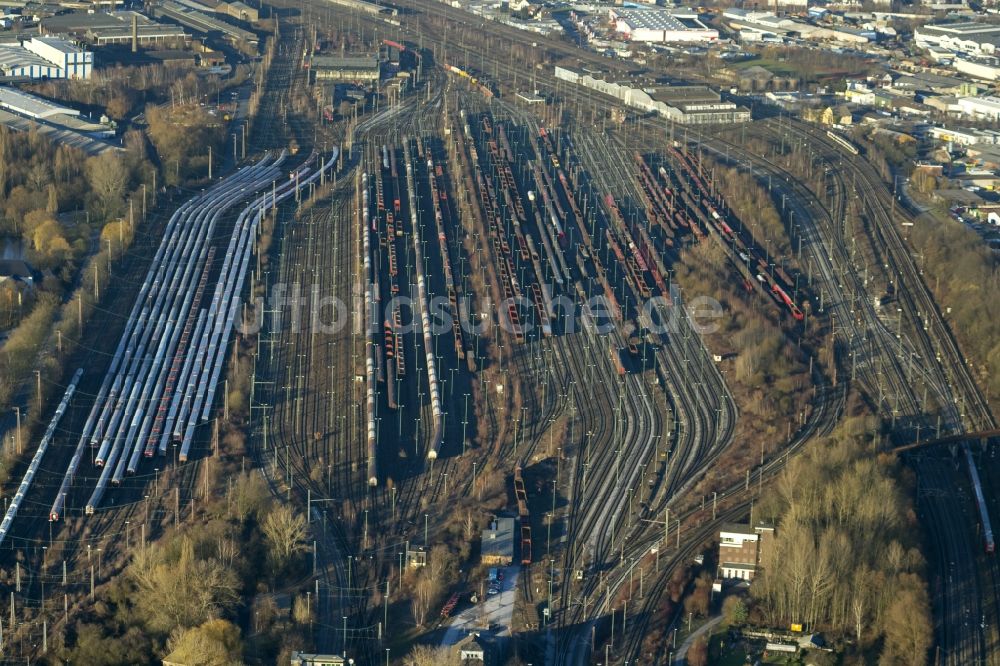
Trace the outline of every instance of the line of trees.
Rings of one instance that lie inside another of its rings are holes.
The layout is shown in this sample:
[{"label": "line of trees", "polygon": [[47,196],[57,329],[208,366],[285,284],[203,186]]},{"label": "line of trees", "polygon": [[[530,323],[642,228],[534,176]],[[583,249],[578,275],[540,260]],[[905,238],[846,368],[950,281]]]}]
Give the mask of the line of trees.
[{"label": "line of trees", "polygon": [[[13,133],[0,126],[0,238],[12,239],[22,245],[26,262],[43,273],[43,279],[32,287],[11,281],[6,282],[0,296],[0,324],[11,330],[8,339],[0,349],[0,410],[7,410],[16,391],[35,369],[42,369],[45,382],[59,382],[62,361],[76,348],[81,328],[110,281],[110,267],[131,245],[135,231],[132,220],[126,218],[126,198],[139,202],[136,217],[141,216],[143,200],[151,207],[155,200],[152,192],[144,199],[144,179],[152,172],[141,137],[126,136],[127,151],[121,156],[109,153],[89,159],[78,150],[53,143],[34,132]],[[35,416],[43,411],[45,400],[28,410]],[[50,353],[41,365],[38,358],[43,349]]]},{"label": "line of trees", "polygon": [[772,627],[801,622],[811,630],[824,630],[851,638],[861,650],[872,650],[881,640],[881,664],[924,664],[933,634],[927,587],[922,576],[924,561],[918,548],[918,524],[907,491],[904,469],[893,456],[873,456],[870,448],[874,419],[858,416],[846,420],[832,437],[818,441],[790,461],[762,505],[761,513],[778,524],[772,547],[762,553],[763,570],[752,586],[755,619]]},{"label": "line of trees", "polygon": [[111,119],[120,121],[127,118],[147,103],[175,102],[184,103],[206,97],[213,100],[224,89],[238,85],[247,79],[248,69],[244,66],[238,66],[232,77],[224,81],[218,76],[200,76],[191,63],[164,63],[135,66],[102,67],[94,70],[91,79],[54,79],[30,85],[29,89],[34,93],[51,98],[104,110]]},{"label": "line of trees", "polygon": [[977,234],[960,223],[949,218],[933,222],[912,226],[910,240],[920,256],[919,261],[927,282],[965,353],[974,365],[974,374],[989,397],[1000,396],[1000,300],[995,295],[1000,292],[1000,261]]}]

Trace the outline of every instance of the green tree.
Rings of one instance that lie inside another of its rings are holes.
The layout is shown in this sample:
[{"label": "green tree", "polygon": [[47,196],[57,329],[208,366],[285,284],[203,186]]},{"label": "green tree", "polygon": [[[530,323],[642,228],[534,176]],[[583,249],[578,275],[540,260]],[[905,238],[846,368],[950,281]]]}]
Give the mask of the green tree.
[{"label": "green tree", "polygon": [[708,615],[710,611],[711,591],[712,580],[710,576],[703,575],[696,580],[694,589],[684,602],[685,612],[704,617]]},{"label": "green tree", "polygon": [[35,251],[44,261],[47,265],[52,266],[62,262],[71,252],[70,246],[63,234],[62,228],[56,220],[48,219],[35,229],[32,235],[32,244]]},{"label": "green tree", "polygon": [[58,188],[50,182],[47,187],[47,195],[48,199],[46,207],[46,212],[53,215],[57,214],[59,210],[58,195]]},{"label": "green tree", "polygon": [[240,521],[246,520],[250,515],[259,515],[267,506],[270,501],[270,493],[265,480],[259,472],[250,471],[240,474],[232,485],[229,494],[229,507],[233,515]]},{"label": "green tree", "polygon": [[149,629],[166,634],[176,629],[194,627],[234,607],[239,598],[239,580],[234,572],[214,558],[200,559],[195,556],[193,543],[189,537],[182,537],[179,550],[155,545],[136,550],[127,573],[138,590],[134,600]]},{"label": "green tree", "polygon": [[121,636],[112,635],[99,625],[88,623],[78,623],[74,626],[75,632],[75,644],[60,651],[60,655],[65,663],[86,664],[93,666],[116,666],[124,664],[150,663],[154,661],[149,640],[137,627],[130,628]]},{"label": "green tree", "polygon": [[443,647],[437,647],[422,645],[416,645],[404,658],[402,663],[406,666],[457,666],[458,663],[457,652]]},{"label": "green tree", "polygon": [[748,611],[745,603],[742,598],[735,596],[728,596],[723,603],[722,611],[726,624],[733,626],[741,626],[746,622],[748,615]]},{"label": "green tree", "polygon": [[313,618],[313,611],[312,602],[308,595],[300,595],[295,597],[292,615],[296,623],[304,625],[312,623]]}]

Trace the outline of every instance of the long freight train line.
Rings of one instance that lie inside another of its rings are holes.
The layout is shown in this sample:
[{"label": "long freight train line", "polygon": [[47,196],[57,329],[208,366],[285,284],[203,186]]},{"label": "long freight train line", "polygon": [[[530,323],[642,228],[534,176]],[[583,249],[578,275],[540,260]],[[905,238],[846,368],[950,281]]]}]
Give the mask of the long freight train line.
[{"label": "long freight train line", "polygon": [[[607,460],[606,465],[610,463],[611,464],[613,464],[611,460]],[[620,394],[619,396],[615,396],[618,398],[620,398]],[[570,365],[572,365],[571,363]]]},{"label": "long freight train line", "polygon": [[[701,363],[690,366],[702,373],[700,382],[687,382],[685,386],[693,384],[707,392],[692,402],[688,401],[688,389],[679,385],[673,386],[673,403],[680,406],[677,448],[672,459],[673,479],[692,478],[689,474],[698,469],[699,461],[710,457],[713,451],[719,452],[726,444],[735,421],[735,413],[727,410],[724,418],[721,410],[713,414],[707,410],[715,410],[712,406],[720,395],[727,395],[725,389],[713,395],[708,389],[714,366]],[[691,335],[680,335],[679,329],[671,340],[666,340],[659,355],[660,361],[668,365],[672,371],[665,373],[668,377],[687,376],[688,362],[705,355],[704,348],[698,343],[695,349],[686,349],[677,355],[669,353],[677,350],[677,339],[692,343]],[[590,172],[597,174],[597,185],[609,191],[613,184],[604,177],[609,164],[600,162],[598,167],[591,166]],[[592,165],[596,162],[595,155],[602,151],[594,150],[585,134],[578,140],[578,146]],[[594,592],[600,583],[592,577],[584,589],[586,594]],[[630,180],[620,174],[615,183],[629,183]],[[664,493],[663,502],[668,502],[676,495]],[[710,436],[715,426],[721,427],[716,437]],[[564,646],[575,642],[574,637],[567,637]],[[571,623],[577,621],[569,615],[565,621]],[[679,308],[681,304],[678,299],[673,305]],[[623,551],[632,547],[623,544]],[[613,171],[621,165],[611,165]],[[734,407],[730,397],[728,404]],[[703,373],[710,368],[709,375]],[[702,405],[702,409],[697,408],[698,403]]]},{"label": "long freight train line", "polygon": [[[425,197],[432,173],[424,170],[422,160],[426,153],[420,133],[407,118],[393,113],[394,107],[380,121],[367,124],[364,129],[363,160],[368,176],[366,189],[369,193],[368,220],[364,227],[369,239],[370,264],[373,268],[366,281],[370,283],[369,293],[379,295],[378,301],[371,299],[371,304],[381,307],[368,347],[376,355],[371,359],[377,388],[375,394],[378,457],[390,456],[389,450],[406,445],[401,436],[404,411],[425,423],[432,422],[434,412],[426,412],[431,403],[421,398],[422,389],[429,387],[429,377],[423,371],[431,364],[445,368],[452,362],[440,366],[448,355],[440,355],[439,335],[420,345],[422,336],[409,335],[396,337],[393,331],[396,324],[391,307],[386,307],[394,291],[415,283],[417,246],[425,262],[434,263],[437,253],[425,251],[425,243],[402,242],[394,239],[399,234],[427,235],[429,230],[424,214],[415,219],[409,211],[427,211],[429,206],[417,202]],[[434,459],[422,454],[400,465],[391,464],[395,483],[381,495],[384,501],[381,510],[371,514],[371,530],[396,518],[401,525],[412,517],[420,504],[417,500],[420,489],[431,498],[440,498],[448,485],[442,480],[447,472],[429,473],[418,464],[422,458],[434,466]],[[383,571],[395,562],[394,551],[399,544],[387,543],[376,550],[379,563],[374,572]],[[460,377],[446,377],[441,371],[439,400],[453,400],[453,385]],[[425,297],[438,289],[437,279],[431,277],[425,284]],[[395,388],[390,391],[387,383],[391,372],[398,373]],[[450,471],[453,463],[445,458],[435,466]],[[427,100],[428,107],[435,108],[440,97]],[[411,171],[412,184],[403,177],[407,170]],[[412,130],[415,141],[404,138]],[[447,433],[446,424],[442,417],[442,431]],[[370,640],[363,640],[369,647],[375,643]],[[389,534],[381,534],[384,544]]]},{"label": "long freight train line", "polygon": [[[203,272],[203,264],[209,253],[206,241],[218,216],[243,197],[241,189],[254,184],[259,188],[269,183],[278,171],[265,160],[261,165],[247,169],[187,203],[174,214],[133,307],[103,383],[98,393],[50,513],[52,519],[58,520],[87,443],[102,445],[96,458],[102,465],[113,442],[117,450],[124,444],[145,447],[147,437],[141,437],[134,419],[145,418],[144,433],[150,433],[156,415],[152,410],[154,398],[146,392],[138,410],[136,403],[142,386],[150,390],[149,372],[136,376],[141,367],[149,368],[154,358],[145,351],[150,340],[157,340],[156,362],[162,367],[176,352],[183,331],[175,323],[179,317],[185,318],[192,307],[192,283]],[[112,465],[106,467],[97,485],[101,494]],[[193,214],[194,224],[182,224]],[[121,442],[127,433],[131,439],[127,442]]]},{"label": "long freight train line", "polygon": [[498,62],[498,64],[499,64],[499,63]]},{"label": "long freight train line", "polygon": [[610,462],[609,460],[608,462]]}]

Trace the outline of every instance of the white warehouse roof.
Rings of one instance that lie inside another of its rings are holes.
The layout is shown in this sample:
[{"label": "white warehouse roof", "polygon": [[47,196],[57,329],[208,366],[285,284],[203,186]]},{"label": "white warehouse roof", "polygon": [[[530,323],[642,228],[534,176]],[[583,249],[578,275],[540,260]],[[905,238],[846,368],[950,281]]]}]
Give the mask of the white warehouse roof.
[{"label": "white warehouse roof", "polygon": [[53,63],[25,49],[16,43],[11,44],[0,44],[0,71],[6,71],[12,68],[19,67],[33,66],[46,67],[53,67]]},{"label": "white warehouse roof", "polygon": [[668,11],[661,9],[624,9],[614,8],[613,12],[619,21],[625,22],[632,30],[641,29],[679,31],[689,29],[688,25]]},{"label": "white warehouse roof", "polygon": [[633,41],[646,42],[689,42],[714,41],[718,39],[718,32],[702,23],[696,13],[684,9],[648,8],[620,8],[616,7],[609,10],[609,16],[614,21],[616,31],[624,34]]},{"label": "white warehouse roof", "polygon": [[68,41],[57,37],[47,36],[41,37],[34,37],[32,41],[43,44],[53,49],[65,54],[82,53],[83,49]]},{"label": "white warehouse roof", "polygon": [[59,114],[79,116],[80,112],[76,109],[60,106],[38,97],[7,87],[0,86],[0,107],[31,118],[44,118]]}]

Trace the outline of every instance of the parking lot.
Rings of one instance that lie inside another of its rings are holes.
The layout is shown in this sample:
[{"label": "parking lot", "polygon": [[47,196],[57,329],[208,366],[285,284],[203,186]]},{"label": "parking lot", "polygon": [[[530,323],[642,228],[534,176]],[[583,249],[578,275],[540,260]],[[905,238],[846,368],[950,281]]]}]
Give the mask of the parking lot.
[{"label": "parking lot", "polygon": [[[442,646],[451,646],[458,642],[472,630],[479,628],[488,627],[495,636],[502,637],[510,636],[510,628],[517,592],[517,586],[521,568],[515,565],[502,568],[498,571],[503,574],[503,580],[497,583],[498,592],[494,594],[487,594],[485,600],[481,599],[475,604],[455,616],[447,628],[442,642]],[[483,589],[489,588],[488,583]]]}]

